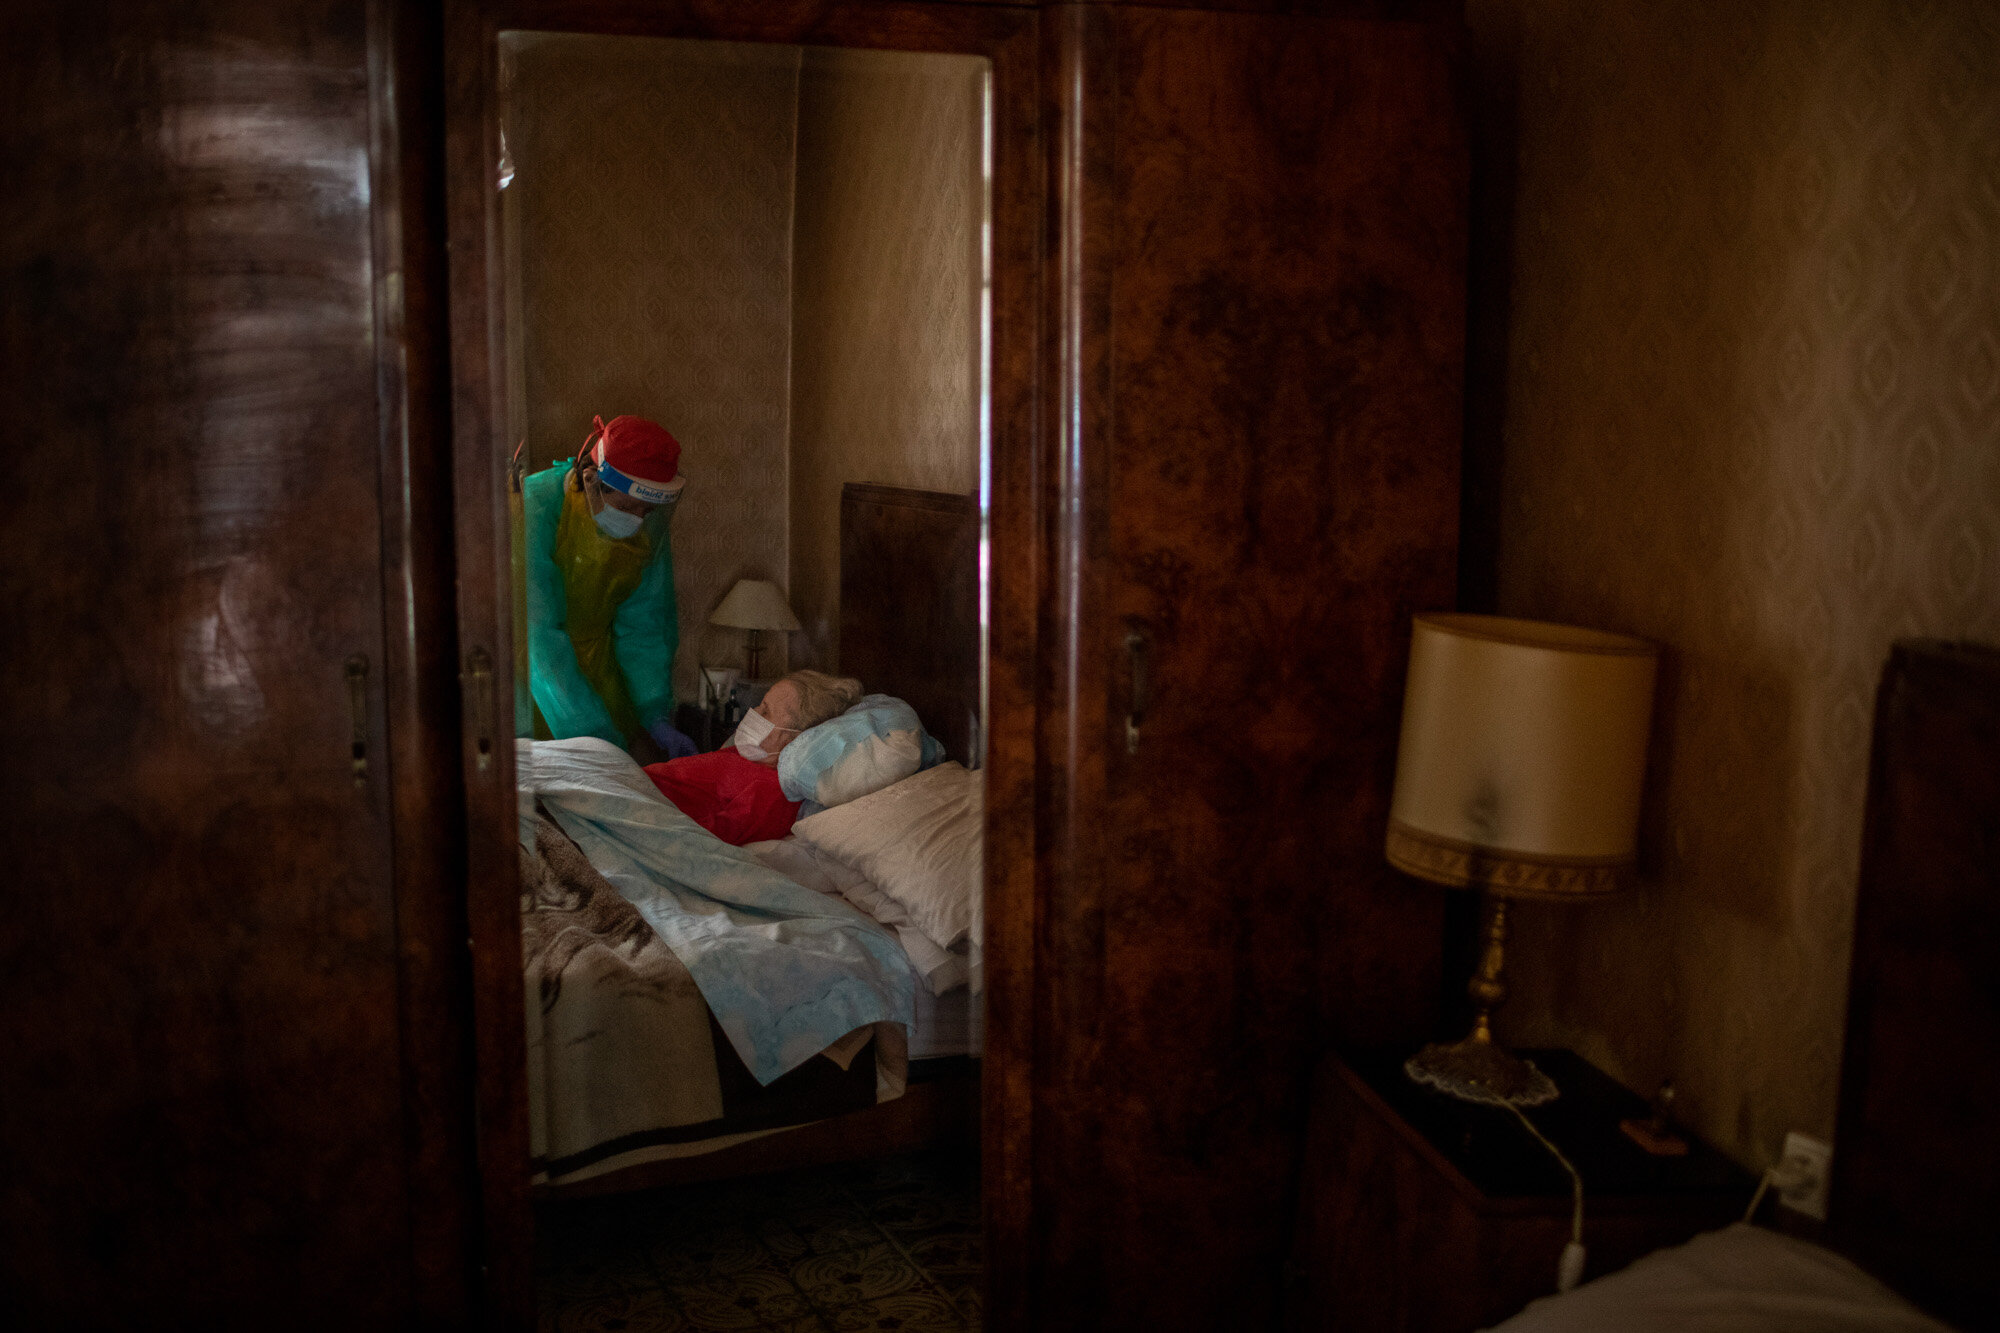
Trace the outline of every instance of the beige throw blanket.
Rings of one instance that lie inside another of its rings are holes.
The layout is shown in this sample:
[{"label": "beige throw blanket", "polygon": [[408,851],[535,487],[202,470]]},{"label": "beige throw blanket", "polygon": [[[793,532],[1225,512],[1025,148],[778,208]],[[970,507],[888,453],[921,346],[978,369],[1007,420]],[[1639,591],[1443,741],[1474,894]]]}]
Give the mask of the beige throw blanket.
[{"label": "beige throw blanket", "polygon": [[538,1181],[571,1182],[648,1160],[710,1152],[762,1133],[860,1109],[901,1094],[906,1076],[906,1037],[899,1025],[881,1024],[859,1030],[768,1086],[759,1086],[721,1033],[687,969],[553,821],[537,810],[533,848],[521,845],[522,926],[532,1143]]}]

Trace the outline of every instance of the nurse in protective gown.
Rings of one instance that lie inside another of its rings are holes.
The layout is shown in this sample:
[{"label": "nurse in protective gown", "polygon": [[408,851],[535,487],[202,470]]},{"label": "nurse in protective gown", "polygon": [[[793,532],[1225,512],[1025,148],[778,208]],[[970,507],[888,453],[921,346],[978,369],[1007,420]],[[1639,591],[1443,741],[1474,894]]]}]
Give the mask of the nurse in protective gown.
[{"label": "nurse in protective gown", "polygon": [[577,455],[522,479],[514,540],[516,621],[528,630],[516,636],[516,734],[553,740],[592,735],[628,749],[642,764],[694,751],[693,743],[670,725],[673,709],[672,667],[678,641],[677,610],[668,520],[686,482],[678,467],[680,444],[654,421],[623,414],[606,423],[599,416]]}]

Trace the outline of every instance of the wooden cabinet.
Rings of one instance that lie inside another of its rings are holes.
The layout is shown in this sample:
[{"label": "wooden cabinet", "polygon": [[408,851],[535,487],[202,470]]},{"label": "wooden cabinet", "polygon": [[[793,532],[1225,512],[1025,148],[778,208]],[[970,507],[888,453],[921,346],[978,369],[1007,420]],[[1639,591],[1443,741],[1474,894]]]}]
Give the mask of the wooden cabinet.
[{"label": "wooden cabinet", "polygon": [[1057,539],[1047,599],[1042,945],[1037,955],[1034,1142],[1041,1328],[1251,1328],[1275,1319],[1313,1052],[1326,1040],[1390,1042],[1420,1033],[1437,990],[1440,899],[1395,881],[1381,856],[1411,612],[1452,603],[1463,317],[1464,170],[1450,26],[1103,5],[1045,15],[1053,222],[1049,419]]},{"label": "wooden cabinet", "polygon": [[[1396,881],[1381,857],[1411,613],[1452,603],[1456,549],[1466,176],[1453,23],[1403,21],[1447,4],[1008,5],[822,2],[752,6],[622,0],[465,0],[450,7],[448,66],[460,638],[506,642],[505,549],[498,520],[501,403],[492,319],[495,32],[511,27],[962,52],[993,62],[992,415],[986,734],[986,1035],[983,1142],[990,1322],[1009,1329],[1259,1327],[1276,1318],[1313,1053],[1327,1040],[1386,1043],[1420,1034],[1437,997],[1441,899]],[[511,872],[498,855],[514,824],[510,754],[468,782],[480,1025],[482,1147],[496,1274],[519,1269],[523,1143]],[[1227,733],[1210,726],[1220,699],[1247,722]]]},{"label": "wooden cabinet", "polygon": [[394,128],[371,117],[370,88],[393,71],[387,5],[201,0],[175,5],[10,5],[0,23],[0,141],[9,201],[0,214],[0,432],[15,451],[0,506],[6,568],[0,575],[0,837],[7,849],[0,1061],[0,1304],[11,1327],[372,1327],[463,1322],[471,1295],[469,1151],[460,973],[448,838],[456,806],[450,654],[409,631],[450,587],[434,566],[436,477],[405,457],[405,409],[425,402],[387,294],[400,267]]},{"label": "wooden cabinet", "polygon": [[[988,756],[986,1187],[996,1327],[1260,1326],[1275,1316],[1310,1060],[1320,1042],[1414,1036],[1437,993],[1438,898],[1394,883],[1380,858],[1409,616],[1453,596],[1465,186],[1450,25],[1177,6],[635,0],[286,1],[11,6],[0,25],[10,206],[0,220],[0,424],[22,455],[5,496],[0,727],[13,910],[6,929],[1,1289],[33,1322],[118,1323],[465,1324],[482,1283],[495,1321],[526,1318],[529,1269],[509,706],[507,560],[491,339],[492,34],[503,25],[970,52],[993,60],[993,283]],[[1383,1],[1316,7],[1400,17],[1449,5]]]},{"label": "wooden cabinet", "polygon": [[[1441,899],[1395,881],[1381,856],[1411,613],[1452,603],[1456,549],[1466,169],[1457,97],[1455,25],[1190,6],[812,3],[750,6],[613,0],[471,0],[452,6],[449,83],[461,639],[505,642],[504,550],[496,523],[502,419],[491,319],[493,34],[510,27],[967,52],[993,61],[992,431],[987,680],[984,1174],[991,1323],[1036,1328],[1266,1327],[1277,1315],[1312,1053],[1325,1041],[1390,1042],[1425,1031],[1437,992]],[[481,1107],[487,1190],[501,1255],[519,1253],[505,1223],[522,1148],[509,870],[495,857],[515,819],[507,755],[470,784],[475,962],[481,970]],[[1399,16],[1449,8],[1384,2],[1296,7]],[[1218,700],[1246,724],[1217,731]]]},{"label": "wooden cabinet", "polygon": [[[1315,1080],[1313,1114],[1302,1190],[1289,1329],[1381,1333],[1467,1333],[1511,1316],[1537,1296],[1553,1294],[1558,1261],[1573,1228],[1570,1177],[1509,1111],[1459,1101],[1408,1081],[1398,1057],[1326,1058]],[[1740,1218],[1754,1184],[1747,1174],[1698,1140],[1683,1157],[1650,1157],[1622,1134],[1620,1119],[1646,1114],[1644,1102],[1568,1051],[1525,1052],[1559,1084],[1561,1097],[1528,1113],[1578,1170],[1585,1184],[1586,1277],[1614,1271],[1644,1254]]]}]

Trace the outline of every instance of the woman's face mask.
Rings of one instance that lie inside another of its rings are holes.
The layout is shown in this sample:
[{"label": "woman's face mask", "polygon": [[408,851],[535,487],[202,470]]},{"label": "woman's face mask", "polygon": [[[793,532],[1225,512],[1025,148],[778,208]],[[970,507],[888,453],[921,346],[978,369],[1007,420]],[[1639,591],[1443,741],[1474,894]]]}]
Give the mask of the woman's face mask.
[{"label": "woman's face mask", "polygon": [[772,757],[762,744],[775,732],[791,733],[794,729],[777,727],[764,715],[753,709],[744,716],[733,738],[734,746],[743,757],[757,763],[768,763]]}]

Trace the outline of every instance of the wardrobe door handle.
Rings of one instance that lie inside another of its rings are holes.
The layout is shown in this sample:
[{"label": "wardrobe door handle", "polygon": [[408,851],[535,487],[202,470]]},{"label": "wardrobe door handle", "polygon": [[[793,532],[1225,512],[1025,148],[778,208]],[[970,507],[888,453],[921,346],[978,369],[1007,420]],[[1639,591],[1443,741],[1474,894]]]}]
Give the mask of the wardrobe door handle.
[{"label": "wardrobe door handle", "polygon": [[1140,729],[1144,722],[1150,699],[1150,641],[1145,632],[1137,628],[1129,628],[1126,634],[1125,641],[1130,677],[1130,697],[1126,728],[1127,753],[1134,756],[1138,753],[1140,741]]},{"label": "wardrobe door handle", "polygon": [[350,755],[354,785],[359,788],[368,782],[368,692],[367,687],[369,664],[366,655],[356,654],[347,659],[344,669],[349,701],[351,726]]},{"label": "wardrobe door handle", "polygon": [[490,654],[482,647],[475,647],[467,655],[464,680],[469,689],[473,728],[475,735],[477,770],[487,772],[492,763],[493,662]]}]

